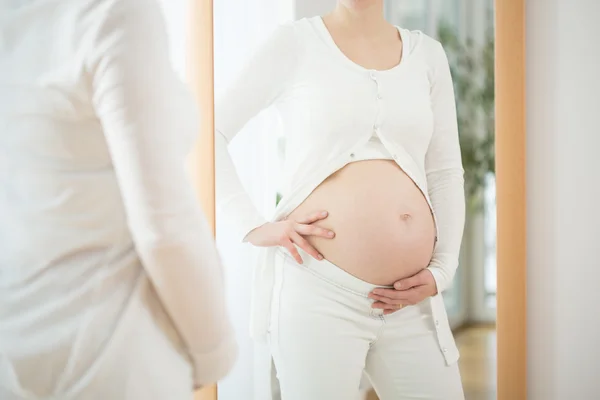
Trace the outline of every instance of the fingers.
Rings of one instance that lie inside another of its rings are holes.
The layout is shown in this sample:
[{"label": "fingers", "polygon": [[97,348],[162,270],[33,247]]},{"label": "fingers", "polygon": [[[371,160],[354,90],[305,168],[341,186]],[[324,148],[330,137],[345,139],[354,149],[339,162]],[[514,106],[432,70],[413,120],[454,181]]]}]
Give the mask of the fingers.
[{"label": "fingers", "polygon": [[307,253],[313,257],[318,260],[322,260],[323,256],[299,234],[296,232],[292,232],[290,235],[290,239]]},{"label": "fingers", "polygon": [[314,225],[309,225],[297,223],[293,226],[296,232],[303,236],[317,236],[331,239],[335,236],[334,232],[323,228],[318,227]]},{"label": "fingers", "polygon": [[281,246],[287,249],[290,254],[295,260],[297,262],[302,265],[303,261],[297,249],[292,241],[288,238],[287,239],[282,241]]},{"label": "fingers", "polygon": [[296,247],[297,246],[304,250],[308,254],[318,260],[323,260],[323,257],[309,242],[293,229],[293,226],[289,225],[288,227],[282,235],[279,242],[279,245],[287,249],[290,254],[299,264],[303,264],[303,261]]},{"label": "fingers", "polygon": [[379,297],[391,299],[389,300],[402,300],[406,299],[407,292],[410,292],[410,290],[402,291],[398,291],[394,289],[378,288],[373,290],[372,295]]},{"label": "fingers", "polygon": [[304,217],[297,220],[296,222],[300,223],[301,224],[311,224],[320,220],[324,219],[328,216],[328,212],[326,211],[319,211],[308,214]]},{"label": "fingers", "polygon": [[419,294],[416,289],[412,289],[401,291],[397,291],[393,289],[376,289],[371,293],[369,294],[369,298],[376,300],[376,301],[391,305],[413,305],[418,303],[422,299],[419,299]]},{"label": "fingers", "polygon": [[405,307],[406,305],[398,303],[399,304],[389,304],[382,302],[377,301],[372,304],[372,308],[379,309],[381,309],[394,312],[399,310]]},{"label": "fingers", "polygon": [[407,299],[406,301],[397,299],[391,299],[391,298],[374,295],[370,295],[369,297],[377,302],[384,304],[387,306],[394,307],[399,307],[407,304],[408,303]]},{"label": "fingers", "polygon": [[421,271],[415,275],[412,276],[404,279],[402,279],[394,284],[394,288],[397,290],[402,290],[409,289],[413,287],[421,285],[422,283],[421,275],[422,271]]}]

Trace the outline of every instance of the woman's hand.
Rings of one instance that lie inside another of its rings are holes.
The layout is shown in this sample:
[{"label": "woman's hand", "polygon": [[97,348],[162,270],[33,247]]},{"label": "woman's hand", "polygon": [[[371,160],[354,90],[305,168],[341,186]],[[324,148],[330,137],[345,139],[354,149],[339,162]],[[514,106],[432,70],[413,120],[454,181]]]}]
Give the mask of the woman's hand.
[{"label": "woman's hand", "polygon": [[329,215],[326,211],[319,211],[306,216],[306,217],[297,221],[285,220],[272,223],[267,223],[251,231],[246,237],[246,241],[254,245],[263,247],[280,246],[285,247],[298,263],[302,264],[303,261],[296,247],[296,245],[318,260],[322,260],[323,256],[303,237],[308,236],[317,236],[330,239],[335,236],[334,232],[316,226],[311,224],[324,219]]},{"label": "woman's hand", "polygon": [[390,314],[408,305],[414,305],[419,303],[427,298],[437,294],[437,287],[433,276],[428,269],[424,269],[414,275],[396,282],[393,289],[389,288],[378,288],[373,290],[368,296],[375,301],[371,307],[384,310],[384,315]]}]

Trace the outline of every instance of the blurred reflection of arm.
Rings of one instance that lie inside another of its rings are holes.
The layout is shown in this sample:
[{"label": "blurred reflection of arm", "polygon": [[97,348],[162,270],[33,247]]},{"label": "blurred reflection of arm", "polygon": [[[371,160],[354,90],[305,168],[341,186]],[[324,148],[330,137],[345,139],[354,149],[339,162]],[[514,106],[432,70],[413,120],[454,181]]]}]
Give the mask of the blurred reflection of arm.
[{"label": "blurred reflection of arm", "polygon": [[267,222],[255,207],[240,181],[228,150],[229,143],[251,118],[272,104],[282,95],[292,82],[300,54],[299,46],[293,24],[280,25],[254,54],[230,87],[215,104],[216,126],[215,136],[218,209],[234,229],[237,237],[241,242],[250,231]]},{"label": "blurred reflection of arm", "polygon": [[154,0],[97,1],[90,35],[94,51],[88,62],[94,106],[103,127],[127,213],[129,227],[142,263],[160,299],[184,341],[195,368],[194,377],[196,385],[212,383],[223,377],[233,365],[237,350],[225,305],[223,272],[210,229],[201,211],[185,169],[185,159],[198,132],[198,120],[193,99],[170,65],[164,22],[159,8]]},{"label": "blurred reflection of arm", "polygon": [[436,282],[438,292],[442,292],[449,287],[458,266],[458,261],[464,226],[465,210],[464,183],[458,132],[455,98],[448,60],[442,46],[437,42],[432,42],[431,100],[434,122],[434,132],[425,159],[425,170],[427,178],[429,195],[437,218],[439,234],[438,240],[429,269],[432,273]]}]

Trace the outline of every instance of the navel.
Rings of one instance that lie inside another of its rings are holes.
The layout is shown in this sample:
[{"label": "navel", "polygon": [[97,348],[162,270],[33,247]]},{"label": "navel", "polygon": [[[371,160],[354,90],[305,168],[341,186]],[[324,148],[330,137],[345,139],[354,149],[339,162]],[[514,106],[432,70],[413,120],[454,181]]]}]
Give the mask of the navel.
[{"label": "navel", "polygon": [[410,220],[413,217],[408,213],[404,213],[400,215],[401,220],[406,221]]}]

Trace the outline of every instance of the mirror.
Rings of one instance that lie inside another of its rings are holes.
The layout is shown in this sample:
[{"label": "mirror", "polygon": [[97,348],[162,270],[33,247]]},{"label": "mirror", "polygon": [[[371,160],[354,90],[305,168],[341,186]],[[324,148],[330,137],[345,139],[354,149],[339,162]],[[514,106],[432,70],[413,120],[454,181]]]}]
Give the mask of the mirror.
[{"label": "mirror", "polygon": [[[461,357],[459,362],[466,399],[497,399],[496,371],[503,366],[497,367],[496,346],[496,248],[496,215],[500,216],[497,224],[506,224],[496,210],[494,158],[502,155],[494,151],[494,105],[499,119],[506,110],[520,106],[507,104],[506,99],[519,97],[519,90],[506,94],[502,105],[494,102],[494,62],[501,72],[514,63],[513,54],[505,50],[506,57],[502,62],[494,51],[494,6],[492,1],[481,2],[447,1],[410,2],[397,0],[383,3],[383,12],[387,21],[408,30],[418,29],[442,42],[448,57],[454,81],[467,194],[467,208],[465,228],[460,253],[460,266],[451,284],[444,292],[444,305],[448,315],[448,326],[452,329]],[[352,46],[344,48],[343,35],[335,36],[335,25],[314,17],[327,14],[336,7],[335,0],[326,1],[280,2],[249,1],[244,3],[225,1],[214,4],[214,86],[217,100],[216,126],[219,130],[219,99],[223,99],[259,48],[267,42],[279,25],[305,18],[322,23],[318,28],[322,39],[336,46],[326,50],[336,53],[340,62],[359,64],[360,55],[352,54]],[[264,372],[272,369],[268,348],[251,340],[247,333],[250,315],[252,268],[261,255],[259,249],[240,242],[240,231],[217,206],[217,241],[227,267],[228,290],[231,310],[241,347],[241,352],[237,367],[219,386],[219,399],[247,398],[248,392],[270,391],[274,377]],[[241,129],[228,146],[235,170],[248,196],[261,215],[270,217],[289,192],[285,166],[291,151],[288,137],[284,134],[285,124],[277,107],[261,107]],[[377,399],[368,375],[362,373],[359,381],[364,398]],[[523,374],[512,374],[513,392],[525,389]],[[518,366],[517,370],[524,372],[524,357],[513,356],[508,365]],[[524,330],[517,336],[505,333],[504,337],[524,344]],[[499,272],[500,278],[520,275],[517,264],[511,272]],[[219,180],[223,164],[217,160],[217,193],[221,184]],[[314,240],[315,246],[319,250],[328,246],[324,241]],[[520,199],[512,199],[514,207],[524,207]],[[400,64],[410,55],[403,49]],[[512,321],[525,318],[523,309]],[[352,110],[351,97],[343,105]],[[335,229],[324,220],[319,226]],[[365,69],[380,70],[374,63]],[[506,8],[518,9],[517,1]],[[498,181],[498,199],[503,189]],[[511,241],[504,238],[504,248]],[[217,397],[213,392],[205,398]],[[344,167],[336,177],[343,176]],[[324,109],[332,104],[323,102]],[[334,81],[343,79],[334,75]],[[253,99],[237,99],[248,102]]]}]

